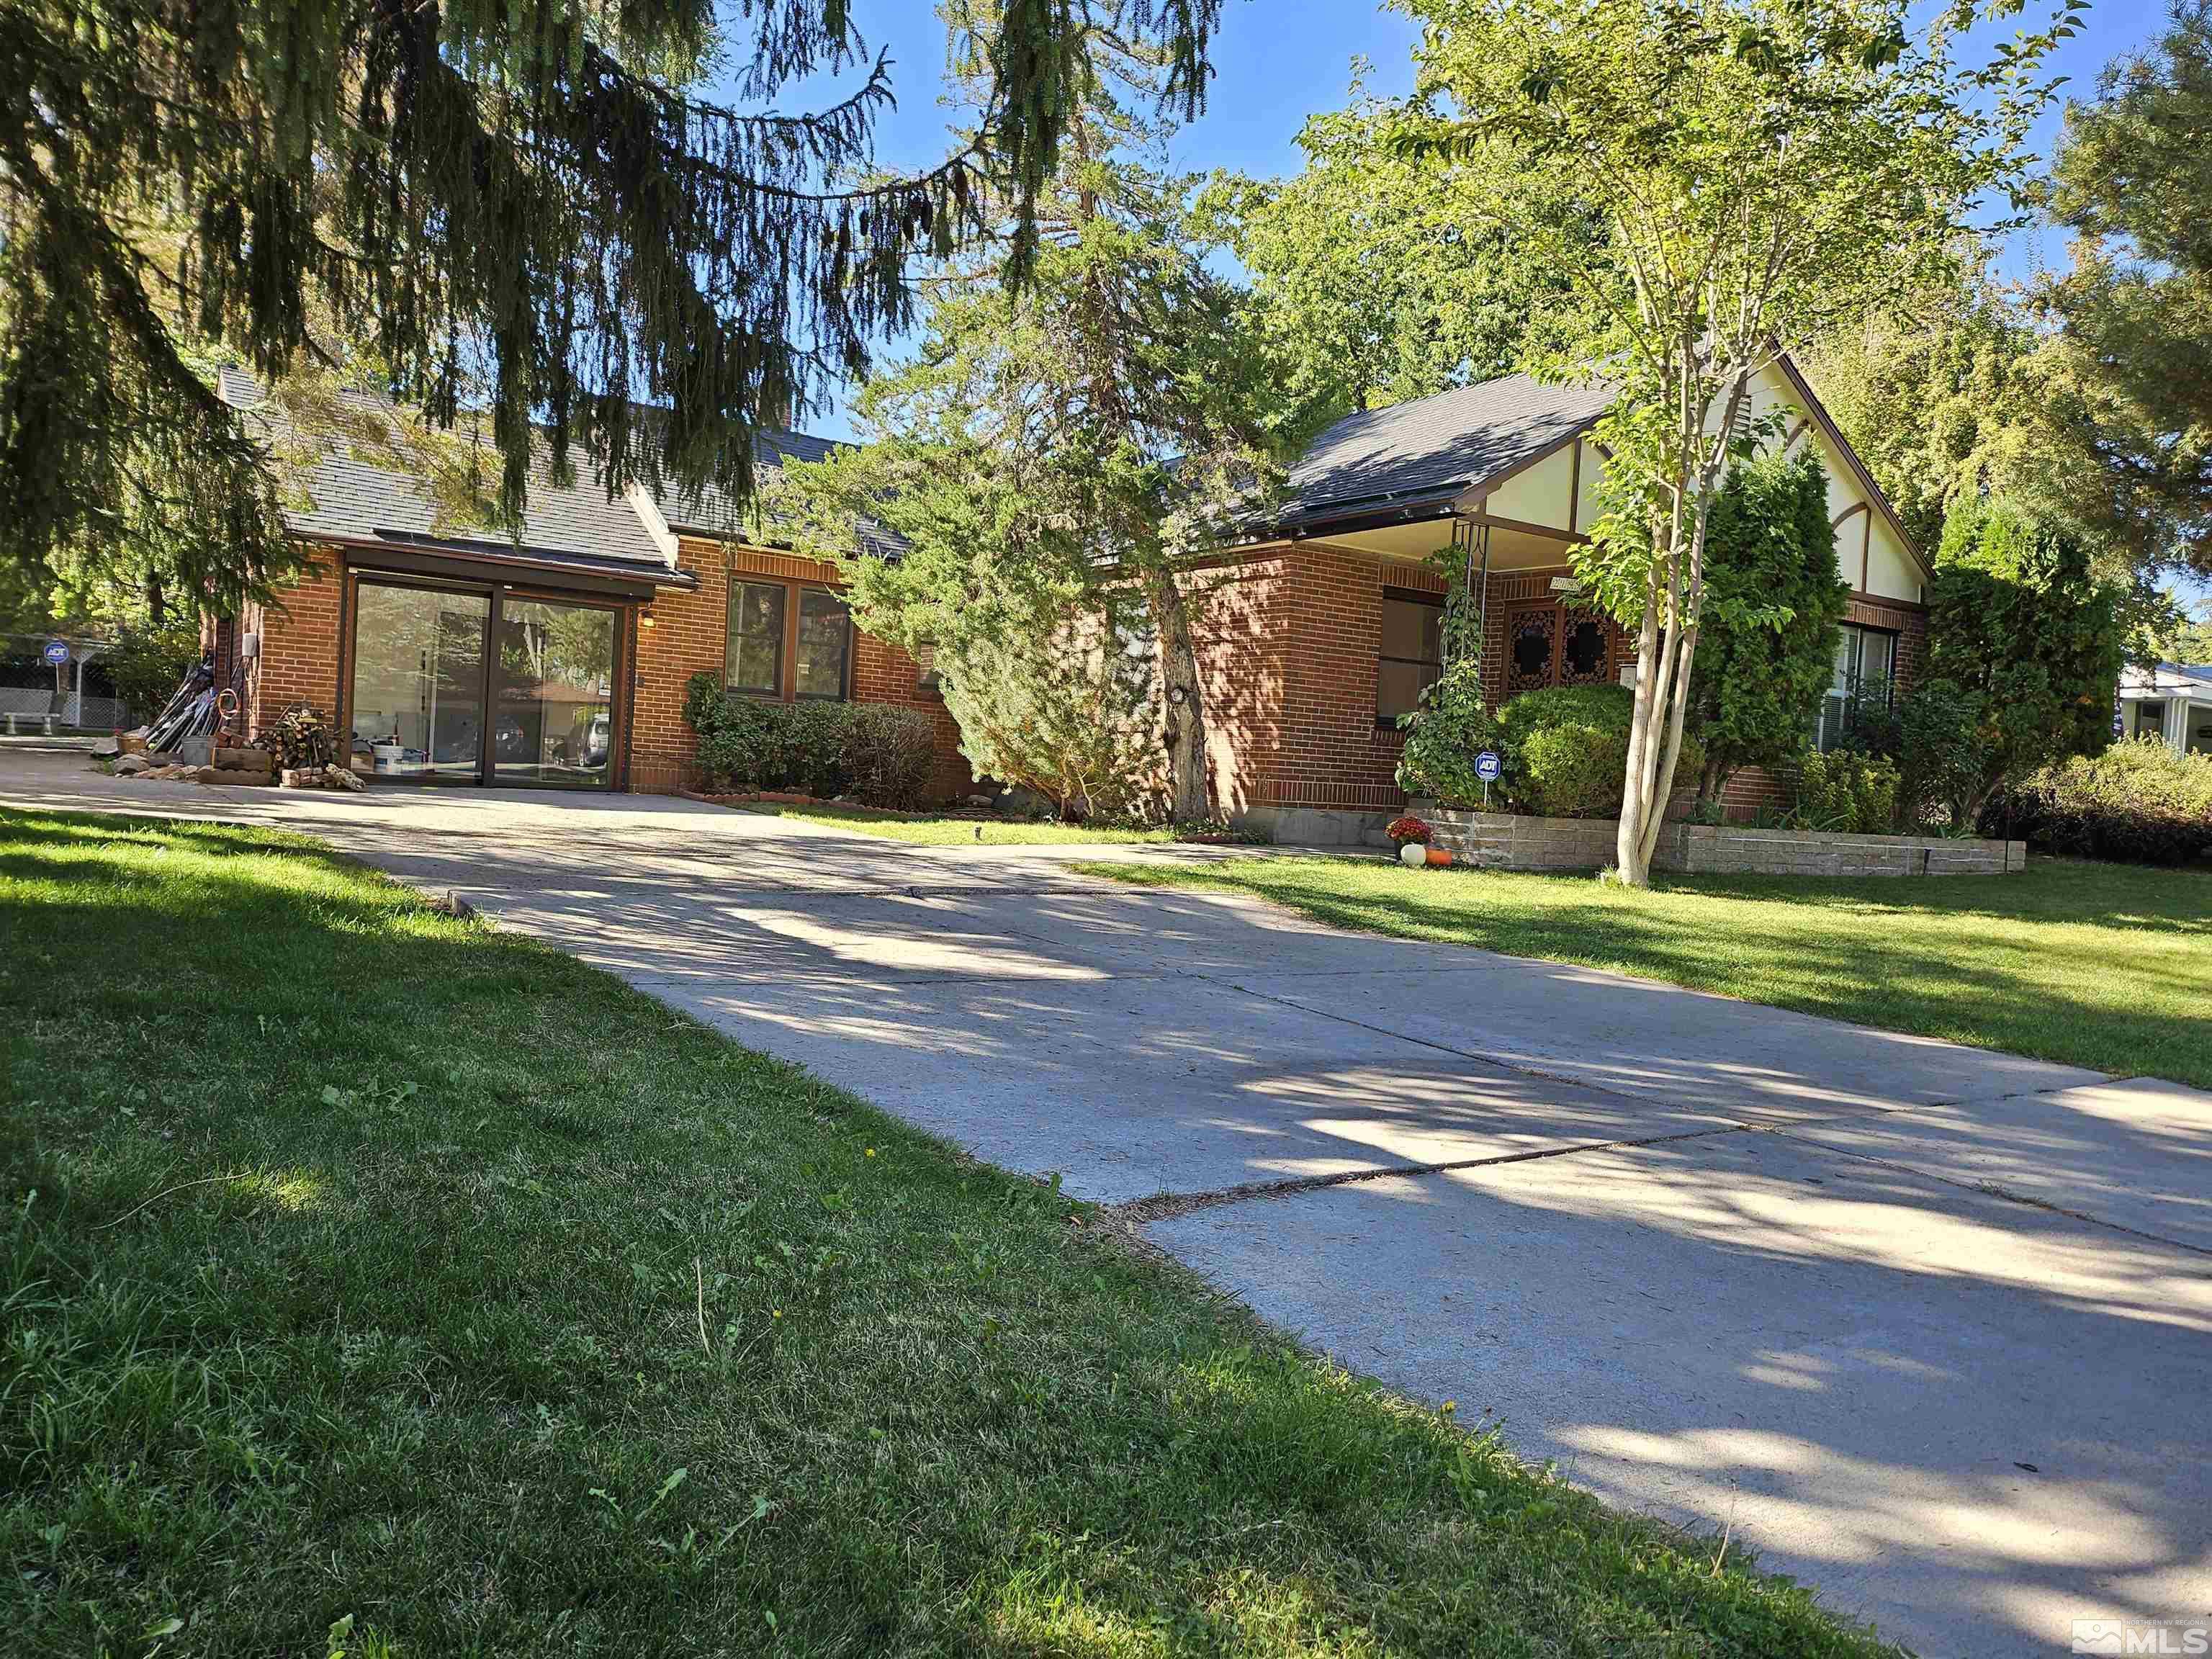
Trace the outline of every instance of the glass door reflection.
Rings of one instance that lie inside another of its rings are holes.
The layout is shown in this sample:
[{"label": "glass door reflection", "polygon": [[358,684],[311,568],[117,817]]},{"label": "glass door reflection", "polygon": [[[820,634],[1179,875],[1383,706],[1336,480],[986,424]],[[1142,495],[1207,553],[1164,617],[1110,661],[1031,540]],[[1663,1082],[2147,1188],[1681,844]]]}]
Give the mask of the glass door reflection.
[{"label": "glass door reflection", "polygon": [[352,684],[350,765],[363,775],[396,780],[475,781],[480,777],[484,720],[485,645],[490,615],[489,595],[364,582],[357,589]]},{"label": "glass door reflection", "polygon": [[605,608],[501,597],[497,627],[495,720],[492,734],[494,781],[501,784],[544,784],[603,788],[611,781],[617,612]]}]

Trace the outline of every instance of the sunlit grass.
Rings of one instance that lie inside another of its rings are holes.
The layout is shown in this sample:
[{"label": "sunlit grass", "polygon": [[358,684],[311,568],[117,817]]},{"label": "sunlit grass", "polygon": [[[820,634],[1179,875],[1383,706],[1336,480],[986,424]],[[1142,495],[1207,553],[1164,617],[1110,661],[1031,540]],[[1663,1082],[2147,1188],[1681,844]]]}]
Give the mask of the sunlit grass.
[{"label": "sunlit grass", "polygon": [[1673,878],[1642,893],[1580,877],[1408,868],[1377,860],[1238,859],[1202,866],[1085,864],[1079,868],[1127,883],[1215,889],[1260,896],[1333,925],[1613,969],[1815,1014],[2125,1074],[2148,1074],[2212,1087],[2212,873],[2033,858],[2024,874],[1850,880],[1783,877]]},{"label": "sunlit grass", "polygon": [[15,1655],[1702,1655],[1871,1653],[1797,1590],[1574,1492],[1450,1422],[1299,1352],[1054,1190],[981,1167],[797,1069],[744,1049],[566,956],[431,910],[411,893],[293,837],[222,827],[0,813],[0,994],[8,1110],[0,1122],[6,1342],[0,1346],[0,1649]]}]

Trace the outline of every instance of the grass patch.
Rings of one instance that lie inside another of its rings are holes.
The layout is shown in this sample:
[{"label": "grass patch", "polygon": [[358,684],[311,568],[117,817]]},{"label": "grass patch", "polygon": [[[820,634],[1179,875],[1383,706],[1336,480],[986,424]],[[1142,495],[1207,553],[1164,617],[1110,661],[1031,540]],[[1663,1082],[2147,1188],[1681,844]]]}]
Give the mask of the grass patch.
[{"label": "grass patch", "polygon": [[2212,874],[2035,858],[2021,875],[1851,881],[1788,877],[1672,877],[1640,893],[1577,877],[1459,870],[1413,870],[1385,862],[1317,859],[1235,860],[1200,866],[1085,865],[1089,872],[1136,884],[1209,888],[1258,895],[1339,927],[1614,969],[1777,1006],[2125,1074],[2148,1074],[2212,1088]]},{"label": "grass patch", "polygon": [[1876,1650],[1819,1613],[1807,1594],[1517,1465],[1494,1443],[1296,1351],[1052,1188],[978,1166],[793,1067],[746,1050],[563,955],[428,909],[417,896],[292,836],[216,826],[0,812],[0,972],[10,1101],[0,1166],[9,1213],[0,1378],[0,1623],[9,1654],[319,1655],[334,1625],[353,1654],[1266,1655],[1859,1654]]},{"label": "grass patch", "polygon": [[747,805],[739,810],[793,818],[894,840],[927,845],[1004,845],[1116,844],[1164,842],[1176,839],[1173,830],[1089,825],[957,814],[906,813],[827,805],[805,805],[762,803]]}]

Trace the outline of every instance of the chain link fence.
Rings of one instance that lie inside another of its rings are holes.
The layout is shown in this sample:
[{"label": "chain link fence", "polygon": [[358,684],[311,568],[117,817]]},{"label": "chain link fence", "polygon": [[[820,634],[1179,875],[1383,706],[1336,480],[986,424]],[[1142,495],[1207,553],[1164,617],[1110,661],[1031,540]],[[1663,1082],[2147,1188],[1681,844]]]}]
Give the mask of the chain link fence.
[{"label": "chain link fence", "polygon": [[133,725],[133,709],[118,695],[100,666],[100,641],[68,639],[74,654],[71,662],[58,671],[41,654],[53,635],[0,634],[0,732],[10,735],[51,733],[59,731],[112,731]]}]

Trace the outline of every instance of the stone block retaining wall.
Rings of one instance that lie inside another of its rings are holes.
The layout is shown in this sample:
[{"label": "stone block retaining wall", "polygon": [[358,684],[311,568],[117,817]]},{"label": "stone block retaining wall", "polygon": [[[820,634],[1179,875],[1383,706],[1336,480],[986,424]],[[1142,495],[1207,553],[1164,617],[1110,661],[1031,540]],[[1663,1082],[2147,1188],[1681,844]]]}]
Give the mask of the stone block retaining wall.
[{"label": "stone block retaining wall", "polygon": [[[2026,842],[1893,836],[1866,836],[1669,823],[1663,828],[1653,861],[1655,868],[1692,873],[1751,873],[1890,877],[2017,872],[2026,866]],[[1526,871],[1593,870],[1613,864],[1616,826],[1611,820],[1548,818],[1450,809],[1429,801],[1415,801],[1409,810],[1431,825],[1435,845],[1449,849],[1458,860],[1483,867]]]}]

